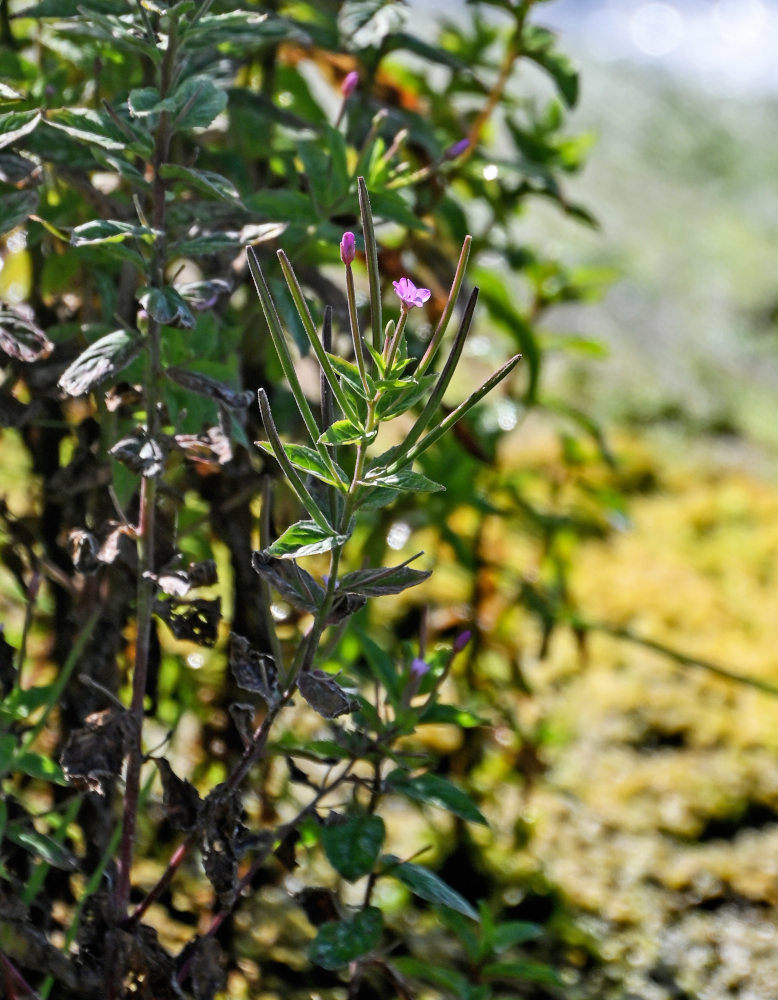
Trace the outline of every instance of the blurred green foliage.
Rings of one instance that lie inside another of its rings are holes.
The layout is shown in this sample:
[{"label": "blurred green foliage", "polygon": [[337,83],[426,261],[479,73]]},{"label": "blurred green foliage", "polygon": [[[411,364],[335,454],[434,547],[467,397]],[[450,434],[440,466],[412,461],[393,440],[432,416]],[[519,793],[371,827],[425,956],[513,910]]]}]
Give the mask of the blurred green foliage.
[{"label": "blurred green foliage", "polygon": [[[431,737],[409,739],[408,752],[434,754],[438,784],[392,787],[434,847],[439,874],[406,860],[419,846],[394,828],[381,863],[401,884],[378,898],[405,961],[392,981],[383,955],[351,996],[386,996],[419,979],[440,995],[485,1000],[528,980],[557,989],[548,959],[565,960],[532,920],[514,919],[464,824],[482,814],[447,777],[473,785],[480,766],[518,767],[528,788],[544,766],[537,753],[542,733],[520,725],[510,701],[494,705],[494,684],[527,691],[521,656],[542,654],[559,624],[577,626],[568,575],[580,539],[606,534],[624,501],[605,471],[612,460],[595,420],[547,391],[546,368],[552,354],[597,353],[596,344],[543,329],[548,308],[597,293],[599,275],[571,271],[522,239],[522,219],[536,198],[579,223],[592,224],[589,212],[566,196],[565,177],[580,168],[591,139],[567,133],[566,115],[579,96],[577,75],[530,1],[472,4],[466,21],[443,21],[430,39],[402,2],[280,3],[238,11],[223,3],[44,0],[1,20],[0,211],[5,236],[0,345],[6,360],[1,394],[4,453],[29,464],[22,486],[0,510],[9,643],[2,651],[2,899],[12,917],[0,943],[18,994],[28,978],[42,995],[78,996],[97,988],[104,885],[115,879],[117,777],[129,736],[106,710],[128,694],[137,646],[148,641],[145,746],[163,746],[175,769],[204,791],[226,778],[243,749],[228,709],[237,694],[225,668],[223,615],[259,649],[270,644],[250,552],[258,543],[258,496],[275,467],[249,444],[260,432],[253,391],[265,386],[277,421],[292,437],[297,416],[248,279],[244,247],[256,248],[283,320],[298,343],[301,381],[314,396],[316,369],[272,251],[282,246],[294,264],[317,327],[331,304],[337,331],[347,329],[347,299],[333,279],[341,233],[358,223],[357,176],[365,176],[377,227],[379,273],[386,286],[406,274],[432,290],[429,317],[442,313],[462,241],[472,234],[470,280],[481,289],[465,380],[454,381],[441,407],[450,412],[510,351],[524,354],[516,374],[448,442],[422,456],[420,470],[447,488],[422,502],[400,499],[359,532],[352,570],[419,543],[450,567],[407,597],[358,614],[356,631],[331,650],[332,663],[359,684],[386,659],[402,665],[468,626],[475,637],[452,676]],[[250,996],[257,987],[289,997],[338,989],[338,969],[376,944],[381,930],[372,906],[339,923],[325,905],[338,881],[364,872],[321,834],[329,869],[323,871],[317,827],[299,822],[289,843],[253,873],[254,899],[218,927],[231,996]],[[198,598],[165,601],[147,638],[136,621],[137,556],[132,526],[142,514],[144,486],[164,469],[151,565],[166,566],[178,550],[191,562],[215,561],[221,583]],[[263,766],[246,818],[260,831],[301,814],[300,773],[282,764],[292,750],[326,766],[333,751],[318,720],[296,710]],[[158,996],[175,953],[215,900],[195,863],[184,863],[181,888],[165,889],[147,915],[162,943],[144,941],[141,995]],[[169,798],[189,794],[162,775],[165,792],[144,770],[133,885],[151,890],[178,842]],[[517,458],[513,430],[536,415],[552,429],[558,457],[553,466]],[[442,924],[465,944],[448,975],[430,976],[417,963]],[[215,995],[221,958],[205,947],[176,966],[198,996]],[[66,789],[58,761],[66,747],[72,775],[85,732],[99,738],[104,759]],[[306,910],[278,889],[293,867],[319,894]],[[497,524],[522,538],[515,562],[491,553],[489,531]],[[275,534],[297,518],[296,500],[279,490],[273,513]],[[283,641],[299,641],[301,619],[283,602],[276,607]],[[489,896],[500,920],[482,908],[480,932],[455,919]],[[510,731],[506,754],[478,724],[481,712]],[[27,909],[36,899],[45,931],[28,934]],[[69,930],[80,935],[78,964],[65,958]],[[313,924],[319,929],[311,967],[304,956]],[[430,805],[449,813],[447,825],[425,819]],[[359,73],[353,93],[339,89],[349,72]]]}]

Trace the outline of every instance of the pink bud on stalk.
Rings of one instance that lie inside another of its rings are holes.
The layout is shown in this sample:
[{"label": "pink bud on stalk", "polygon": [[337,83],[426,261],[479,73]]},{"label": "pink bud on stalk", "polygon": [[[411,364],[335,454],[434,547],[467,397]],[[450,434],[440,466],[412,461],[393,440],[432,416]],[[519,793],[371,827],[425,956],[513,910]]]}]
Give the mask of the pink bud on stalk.
[{"label": "pink bud on stalk", "polygon": [[355,258],[356,253],[355,240],[355,234],[352,232],[345,232],[340,243],[340,255],[342,261],[347,267],[351,265]]},{"label": "pink bud on stalk", "polygon": [[454,653],[459,653],[465,648],[472,638],[472,633],[470,630],[466,630],[455,637],[452,647]]},{"label": "pink bud on stalk", "polygon": [[405,307],[409,309],[415,306],[421,306],[431,297],[431,290],[424,288],[417,288],[413,282],[405,276],[398,281],[394,281],[393,285],[396,293]]},{"label": "pink bud on stalk", "polygon": [[359,74],[357,70],[352,70],[346,75],[341,84],[340,90],[345,100],[354,92],[359,82]]},{"label": "pink bud on stalk", "polygon": [[446,160],[452,160],[463,154],[470,146],[470,139],[465,137],[452,145],[444,152],[443,157]]}]

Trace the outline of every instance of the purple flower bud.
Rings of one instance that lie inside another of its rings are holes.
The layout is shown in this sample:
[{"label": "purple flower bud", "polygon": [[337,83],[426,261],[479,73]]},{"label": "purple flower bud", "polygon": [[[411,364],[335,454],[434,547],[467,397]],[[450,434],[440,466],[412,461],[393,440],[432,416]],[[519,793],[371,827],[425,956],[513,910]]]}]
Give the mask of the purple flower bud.
[{"label": "purple flower bud", "polygon": [[346,75],[341,84],[341,93],[346,100],[355,90],[359,82],[359,74],[357,70],[352,70]]},{"label": "purple flower bud", "polygon": [[443,157],[446,160],[451,160],[455,159],[464,153],[471,145],[469,138],[465,137],[452,145],[444,152]]},{"label": "purple flower bud", "polygon": [[404,305],[409,309],[415,306],[421,306],[431,297],[431,290],[424,288],[417,288],[412,281],[405,276],[398,281],[393,282],[394,289]]},{"label": "purple flower bud", "polygon": [[453,653],[459,653],[464,649],[470,641],[472,637],[472,633],[470,630],[466,630],[456,636],[453,642]]},{"label": "purple flower bud", "polygon": [[350,266],[354,260],[356,255],[355,240],[355,234],[352,232],[345,232],[340,243],[340,251],[341,259],[346,266]]},{"label": "purple flower bud", "polygon": [[410,670],[411,677],[415,679],[419,679],[429,672],[430,668],[428,663],[424,660],[418,657],[413,659]]}]

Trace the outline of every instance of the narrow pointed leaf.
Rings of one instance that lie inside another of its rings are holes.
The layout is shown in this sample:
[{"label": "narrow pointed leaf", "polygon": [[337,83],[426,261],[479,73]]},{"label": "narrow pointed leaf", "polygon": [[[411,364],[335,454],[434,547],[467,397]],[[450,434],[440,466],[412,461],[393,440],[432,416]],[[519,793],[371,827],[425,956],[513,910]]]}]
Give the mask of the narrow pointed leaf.
[{"label": "narrow pointed leaf", "polygon": [[449,886],[436,874],[425,867],[409,862],[400,862],[394,855],[384,855],[382,859],[389,869],[386,874],[391,874],[404,884],[416,895],[434,904],[448,907],[476,921],[480,919],[478,913],[464,897]]},{"label": "narrow pointed leaf", "polygon": [[485,818],[466,793],[443,777],[428,773],[412,777],[408,772],[398,768],[387,777],[387,786],[392,789],[416,801],[444,809],[470,822],[488,825]]},{"label": "narrow pointed leaf", "polygon": [[346,592],[357,593],[366,597],[382,596],[399,593],[428,579],[432,572],[413,569],[405,563],[401,565],[378,569],[369,569],[353,571],[342,576],[339,581],[339,589]]},{"label": "narrow pointed leaf", "polygon": [[496,372],[477,390],[472,394],[439,424],[406,453],[392,463],[390,469],[394,471],[411,462],[448,431],[451,427],[510,373],[522,358],[520,354],[512,358]]},{"label": "narrow pointed leaf", "polygon": [[445,487],[423,475],[405,469],[395,473],[383,473],[379,471],[372,473],[363,481],[361,485],[387,488],[402,492],[434,492],[445,491]]}]

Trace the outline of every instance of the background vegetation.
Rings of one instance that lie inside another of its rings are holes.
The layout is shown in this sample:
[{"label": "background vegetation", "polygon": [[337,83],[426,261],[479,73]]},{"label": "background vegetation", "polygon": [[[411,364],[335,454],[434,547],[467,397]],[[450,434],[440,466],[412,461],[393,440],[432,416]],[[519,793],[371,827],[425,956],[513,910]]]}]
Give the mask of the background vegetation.
[{"label": "background vegetation", "polygon": [[[775,836],[774,700],[766,691],[715,674],[715,665],[770,686],[776,667],[767,645],[776,545],[770,400],[773,321],[770,280],[758,266],[766,241],[759,191],[771,157],[741,155],[765,112],[751,105],[743,114],[638,75],[591,73],[592,93],[577,134],[564,123],[579,94],[573,67],[542,32],[543,4],[475,4],[472,22],[435,25],[436,43],[395,4],[282,5],[260,29],[221,22],[222,35],[205,37],[190,69],[212,80],[214,105],[182,129],[169,174],[171,238],[186,244],[165,275],[168,283],[230,281],[207,310],[168,316],[166,360],[240,389],[272,386],[274,411],[293,421],[239,245],[287,249],[316,308],[324,298],[345,318],[345,302],[335,284],[339,235],[358,224],[354,177],[365,172],[378,219],[384,281],[409,273],[433,289],[431,320],[442,306],[464,234],[475,236],[468,279],[482,288],[467,368],[485,375],[516,348],[525,354],[514,379],[448,445],[423,457],[424,474],[445,482],[447,492],[393,505],[358,542],[367,556],[394,562],[424,548],[433,577],[401,598],[383,599],[355,619],[393,655],[425,634],[429,648],[469,627],[475,636],[453,671],[447,696],[487,725],[426,727],[419,737],[437,772],[471,791],[490,829],[405,799],[386,816],[393,853],[404,858],[430,843],[425,859],[471,905],[487,900],[492,917],[514,929],[512,980],[491,983],[468,921],[442,909],[435,917],[401,890],[381,897],[404,973],[428,996],[629,996],[771,996],[775,874],[767,863]],[[147,192],[141,141],[147,123],[128,105],[128,92],[150,86],[148,55],[102,34],[123,3],[77,17],[67,4],[50,3],[6,28],[4,198],[9,227],[1,275],[8,368],[4,385],[4,610],[7,664],[22,664],[6,701],[4,903],[9,916],[2,949],[38,990],[75,991],[50,951],[23,951],[25,916],[10,901],[22,891],[53,948],[61,949],[116,833],[106,802],[50,784],[67,736],[113,692],[126,701],[134,644],[131,594],[112,566],[114,604],[75,663],[69,655],[96,597],[67,532],[87,528],[103,543],[120,507],[133,520],[137,478],[105,450],[136,424],[138,368],[126,367],[88,398],[67,401],[56,383],[85,346],[116,326],[135,328],[140,290],[130,254],[145,256],[144,234],[77,230],[109,218],[137,228]],[[214,452],[215,435],[190,444],[207,462],[172,467],[168,515],[187,560],[217,559],[224,619],[256,640],[264,628],[251,604],[260,476],[273,472],[246,443],[259,435],[256,408],[219,425],[219,406],[189,385],[165,389],[165,406],[178,434],[194,436],[218,425],[233,439],[229,462]],[[307,883],[336,888],[311,845],[301,871],[286,871],[282,854],[258,876],[255,893],[218,934],[228,996],[343,994],[338,973],[313,972],[305,953],[318,919],[293,895]],[[226,626],[212,649],[174,640],[160,624],[159,670],[147,744],[163,743],[173,768],[204,792],[221,780],[240,747],[226,707],[235,694],[225,661]],[[144,917],[172,955],[207,924],[213,891],[193,865]],[[176,842],[159,785],[151,784],[133,876],[137,900],[154,885]],[[295,778],[270,767],[251,822],[271,825],[295,803]],[[322,736],[322,722],[303,707],[289,728],[300,738]],[[56,694],[60,708],[40,726],[31,688]],[[589,125],[601,132],[601,149],[581,182],[573,176],[591,145]],[[454,971],[427,983],[415,958],[431,956]],[[360,662],[360,641],[342,644],[336,667]],[[346,160],[340,188],[320,184],[339,170],[338,118]],[[340,84],[352,68],[361,80],[342,110]],[[297,515],[280,496],[274,514],[280,529]],[[73,108],[90,108],[90,135],[72,117]],[[74,671],[65,689],[52,689],[64,663]],[[472,145],[449,160],[445,153],[465,135]],[[601,309],[591,301],[619,276]],[[659,655],[636,638],[688,656]],[[455,381],[449,406],[471,389]],[[591,230],[591,208],[606,228]],[[87,672],[104,690],[77,680]]]}]

